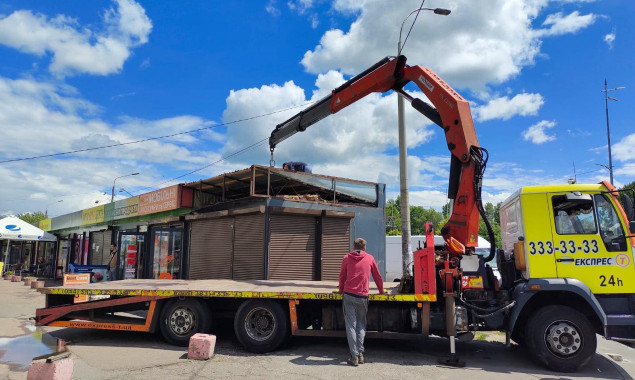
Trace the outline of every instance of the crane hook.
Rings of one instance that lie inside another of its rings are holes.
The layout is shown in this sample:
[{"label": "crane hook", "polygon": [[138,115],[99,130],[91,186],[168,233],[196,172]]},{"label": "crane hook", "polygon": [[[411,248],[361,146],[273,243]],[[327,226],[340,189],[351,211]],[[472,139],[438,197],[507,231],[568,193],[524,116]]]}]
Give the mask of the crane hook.
[{"label": "crane hook", "polygon": [[270,163],[270,167],[275,167],[274,153],[274,149],[276,149],[272,147],[271,149],[270,147],[271,156]]}]

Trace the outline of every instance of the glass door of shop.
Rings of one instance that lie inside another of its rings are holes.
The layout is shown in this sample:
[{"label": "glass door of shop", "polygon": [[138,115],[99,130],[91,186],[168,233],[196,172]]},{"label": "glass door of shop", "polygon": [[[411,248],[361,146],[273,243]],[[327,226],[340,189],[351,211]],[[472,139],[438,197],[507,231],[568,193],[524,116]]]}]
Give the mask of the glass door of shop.
[{"label": "glass door of shop", "polygon": [[130,279],[141,278],[143,265],[143,255],[145,243],[145,233],[122,232],[119,237],[118,251],[119,255],[119,261],[117,277],[119,279]]},{"label": "glass door of shop", "polygon": [[151,228],[151,251],[149,256],[148,264],[149,278],[156,279],[177,279],[181,278],[182,245],[183,227],[176,227],[174,228]]}]

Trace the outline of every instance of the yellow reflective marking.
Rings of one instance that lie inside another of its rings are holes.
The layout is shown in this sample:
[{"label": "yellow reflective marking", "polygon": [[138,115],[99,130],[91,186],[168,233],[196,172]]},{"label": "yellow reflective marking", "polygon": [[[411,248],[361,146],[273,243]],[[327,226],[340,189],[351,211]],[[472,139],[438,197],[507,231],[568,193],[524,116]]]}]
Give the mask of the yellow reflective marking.
[{"label": "yellow reflective marking", "polygon": [[[336,300],[342,300],[342,295],[338,293],[312,293],[290,292],[262,292],[240,291],[219,291],[197,290],[155,290],[133,289],[129,290],[119,289],[84,289],[62,288],[49,288],[42,292],[46,294],[63,295],[78,295],[82,294],[99,295],[126,296],[191,297],[222,298],[259,298],[282,299]],[[436,295],[430,294],[392,294],[388,295],[370,294],[368,300],[375,301],[424,302],[432,302],[436,301]]]}]

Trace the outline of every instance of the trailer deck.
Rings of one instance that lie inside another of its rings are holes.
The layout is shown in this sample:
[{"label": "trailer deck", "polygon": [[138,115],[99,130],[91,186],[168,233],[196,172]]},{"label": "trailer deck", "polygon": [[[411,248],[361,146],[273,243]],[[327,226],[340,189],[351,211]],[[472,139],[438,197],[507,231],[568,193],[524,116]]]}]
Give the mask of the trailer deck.
[{"label": "trailer deck", "polygon": [[[318,299],[341,300],[342,295],[338,293],[338,282],[334,281],[264,280],[239,281],[219,279],[209,280],[155,280],[129,279],[131,280],[112,281],[90,284],[61,287],[41,288],[40,292],[47,295],[47,300],[50,296],[61,295],[106,295],[124,297],[193,297],[256,298],[296,299]],[[398,283],[384,283],[386,294],[380,296],[375,285],[371,283],[369,301],[375,301],[432,302],[436,301],[436,294],[398,294]]]}]

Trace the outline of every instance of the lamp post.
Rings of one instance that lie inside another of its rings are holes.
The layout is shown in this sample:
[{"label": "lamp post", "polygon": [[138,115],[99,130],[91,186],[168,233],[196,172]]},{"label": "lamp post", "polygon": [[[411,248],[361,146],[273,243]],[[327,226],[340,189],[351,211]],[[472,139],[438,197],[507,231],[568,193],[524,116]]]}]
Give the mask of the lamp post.
[{"label": "lamp post", "polygon": [[56,203],[60,203],[64,201],[63,200],[59,200],[48,204],[46,207],[45,212],[45,216],[48,216],[48,208],[52,205]]},{"label": "lamp post", "polygon": [[[400,210],[402,225],[402,273],[405,275],[410,274],[409,264],[413,262],[411,240],[411,228],[409,206],[408,177],[407,170],[407,155],[404,100],[401,95],[398,95],[398,120],[399,142],[399,157],[400,179]],[[436,14],[443,15],[449,15],[451,11],[446,9],[438,8],[425,8],[421,7],[411,11],[407,17],[403,20],[399,33],[398,50],[398,55],[401,55],[403,46],[402,41],[402,33],[405,23],[410,16],[423,10],[432,11]]]},{"label": "lamp post", "polygon": [[114,179],[112,188],[111,193],[111,203],[115,201],[114,200],[115,184],[117,179],[130,176],[135,176],[139,174],[138,172],[134,173],[133,173],[117,177]]},{"label": "lamp post", "polygon": [[607,89],[607,82],[605,78],[604,89],[600,91],[604,92],[605,98],[606,123],[607,129],[608,154],[609,163],[608,167],[610,178],[610,182],[613,186],[613,171],[611,150],[610,133],[609,123],[608,100],[619,101],[618,99],[608,96],[608,91],[615,91],[620,90],[626,87],[618,87],[610,89]]},{"label": "lamp post", "polygon": [[119,189],[119,192],[124,192],[130,196],[130,197],[134,197],[133,195],[122,187],[122,188]]}]

